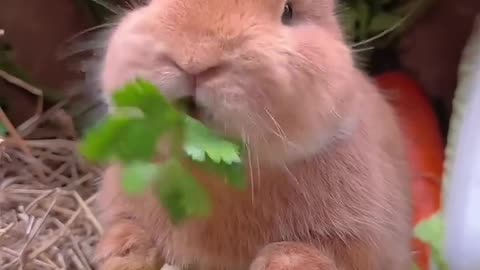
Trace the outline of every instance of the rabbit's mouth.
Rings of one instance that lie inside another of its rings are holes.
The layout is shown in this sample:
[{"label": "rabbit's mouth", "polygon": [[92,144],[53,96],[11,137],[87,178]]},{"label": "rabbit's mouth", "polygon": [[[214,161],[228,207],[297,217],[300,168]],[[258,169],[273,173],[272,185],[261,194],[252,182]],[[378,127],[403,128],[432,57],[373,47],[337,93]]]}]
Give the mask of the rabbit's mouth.
[{"label": "rabbit's mouth", "polygon": [[216,118],[211,110],[196,101],[194,97],[183,97],[176,101],[175,103],[178,107],[181,110],[189,116],[201,122],[205,125],[212,127],[216,126],[215,123],[217,123]]},{"label": "rabbit's mouth", "polygon": [[201,109],[200,107],[194,99],[194,97],[183,97],[176,102],[182,110],[184,110],[186,114],[198,120],[200,120],[200,115]]}]

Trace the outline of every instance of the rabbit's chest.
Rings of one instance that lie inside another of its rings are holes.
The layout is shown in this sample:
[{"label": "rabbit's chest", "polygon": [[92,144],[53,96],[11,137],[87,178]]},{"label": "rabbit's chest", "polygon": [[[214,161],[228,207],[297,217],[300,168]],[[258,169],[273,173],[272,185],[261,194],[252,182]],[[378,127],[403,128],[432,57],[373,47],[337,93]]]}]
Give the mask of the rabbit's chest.
[{"label": "rabbit's chest", "polygon": [[[297,224],[307,224],[302,219],[285,213],[288,209],[273,205],[273,200],[265,198],[261,200],[259,199],[254,203],[243,202],[240,198],[237,203],[225,204],[214,203],[217,207],[211,217],[202,221],[191,221],[181,225],[162,230],[165,234],[160,245],[167,262],[177,265],[199,265],[203,269],[247,269],[259,250],[269,243],[295,238],[300,230]],[[230,202],[235,201],[233,198]]]},{"label": "rabbit's chest", "polygon": [[255,256],[259,249],[271,242],[282,240],[279,223],[273,222],[273,217],[265,218],[261,218],[249,215],[245,215],[241,220],[235,213],[231,213],[231,215],[223,217],[215,215],[209,220],[202,222],[194,222],[178,227],[173,227],[167,230],[162,242],[160,243],[163,254],[167,261],[174,265],[196,265],[202,269],[248,269],[248,266]]},{"label": "rabbit's chest", "polygon": [[161,231],[158,237],[161,250],[168,263],[175,265],[199,265],[203,269],[247,269],[259,250],[270,243],[281,241],[311,241],[311,233],[319,230],[329,218],[323,219],[316,202],[317,196],[310,196],[309,192],[296,188],[295,184],[282,177],[275,177],[275,179],[260,179],[257,185],[241,192],[233,190],[223,185],[210,184],[222,181],[205,181],[212,197],[213,210],[210,217],[203,220],[192,220],[178,226],[169,226]]}]

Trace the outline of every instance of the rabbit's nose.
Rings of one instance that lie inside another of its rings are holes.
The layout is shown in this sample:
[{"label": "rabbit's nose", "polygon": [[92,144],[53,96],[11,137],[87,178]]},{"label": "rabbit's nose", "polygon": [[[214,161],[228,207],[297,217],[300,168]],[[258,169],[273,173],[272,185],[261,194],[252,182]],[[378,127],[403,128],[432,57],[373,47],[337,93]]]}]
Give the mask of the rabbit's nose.
[{"label": "rabbit's nose", "polygon": [[217,40],[209,38],[199,38],[193,43],[186,40],[173,39],[177,42],[168,42],[167,55],[181,70],[193,76],[199,76],[203,74],[210,74],[219,69],[224,61],[225,52],[221,45]]},{"label": "rabbit's nose", "polygon": [[194,97],[196,95],[197,89],[201,89],[203,84],[219,75],[227,66],[219,61],[215,62],[209,61],[201,63],[198,59],[194,58],[189,58],[191,59],[185,62],[179,61],[171,61],[186,77],[191,90],[190,94]]},{"label": "rabbit's nose", "polygon": [[186,59],[182,59],[176,62],[179,67],[185,72],[190,75],[195,77],[204,75],[205,74],[211,74],[220,68],[221,64],[220,61],[210,59],[206,57],[202,57],[202,55],[197,56],[191,56]]}]

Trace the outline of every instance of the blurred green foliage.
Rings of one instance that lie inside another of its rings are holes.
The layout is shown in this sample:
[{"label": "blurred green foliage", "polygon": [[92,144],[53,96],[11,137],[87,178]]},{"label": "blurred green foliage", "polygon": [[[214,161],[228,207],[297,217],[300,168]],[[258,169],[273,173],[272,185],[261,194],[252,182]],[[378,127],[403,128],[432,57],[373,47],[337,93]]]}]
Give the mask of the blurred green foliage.
[{"label": "blurred green foliage", "polygon": [[[182,161],[186,158],[191,162],[211,172],[221,175],[226,182],[239,189],[245,188],[246,184],[242,159],[244,148],[241,143],[227,140],[218,135],[196,120],[185,114],[175,106],[171,104],[161,95],[161,91],[148,81],[136,80],[114,94],[113,101],[116,110],[97,126],[89,131],[81,147],[81,151],[86,158],[94,162],[107,163],[119,162],[124,165],[123,184],[125,191],[133,195],[143,194],[149,190],[153,190],[167,209],[174,222],[179,222],[188,217],[207,215],[210,211],[211,203],[206,191],[196,180],[184,166]],[[167,162],[155,163],[155,159],[159,154],[158,148],[169,144],[170,151]],[[161,138],[168,138],[166,140],[159,144]]]}]

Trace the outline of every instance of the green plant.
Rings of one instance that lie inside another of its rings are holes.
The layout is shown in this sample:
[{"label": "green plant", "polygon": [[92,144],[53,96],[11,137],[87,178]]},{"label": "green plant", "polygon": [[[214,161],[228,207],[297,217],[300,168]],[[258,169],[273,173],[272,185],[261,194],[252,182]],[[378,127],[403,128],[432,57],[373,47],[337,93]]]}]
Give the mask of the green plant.
[{"label": "green plant", "polygon": [[[8,134],[8,130],[4,124],[0,120],[0,139]],[[0,97],[0,109],[5,110],[6,106],[6,102]]]},{"label": "green plant", "polygon": [[346,32],[353,42],[356,48],[363,45],[372,45],[375,47],[385,47],[389,45],[391,41],[406,29],[411,23],[415,21],[415,17],[422,13],[428,7],[432,0],[343,0],[340,1],[342,8],[340,15]]},{"label": "green plant", "polygon": [[375,1],[361,0],[344,0],[342,2],[345,7],[345,11],[343,13],[344,23],[348,33],[352,36],[355,41],[364,40],[382,32],[392,27],[400,21],[404,15],[401,11],[395,8],[395,0],[380,0]]},{"label": "green plant", "polygon": [[[175,106],[171,104],[161,95],[161,91],[152,84],[143,80],[136,80],[114,94],[113,101],[116,110],[102,122],[88,133],[81,147],[81,151],[87,159],[96,162],[107,163],[118,162],[122,163],[124,168],[122,183],[125,191],[134,196],[142,194],[151,187],[169,212],[173,222],[179,222],[188,217],[200,217],[208,215],[211,207],[211,203],[207,193],[190,172],[185,168],[184,161],[192,162],[206,170],[222,175],[226,182],[237,188],[246,188],[243,164],[241,159],[244,148],[241,143],[227,140],[216,134],[198,121],[185,114]],[[167,161],[155,162],[156,158],[163,156]]]},{"label": "green plant", "polygon": [[0,138],[6,135],[8,131],[4,125],[5,124],[0,123]]},{"label": "green plant", "polygon": [[435,262],[439,270],[449,270],[448,265],[444,257],[444,241],[445,233],[444,222],[440,212],[421,222],[415,228],[415,236],[419,239],[425,243],[430,247],[433,261]]}]

